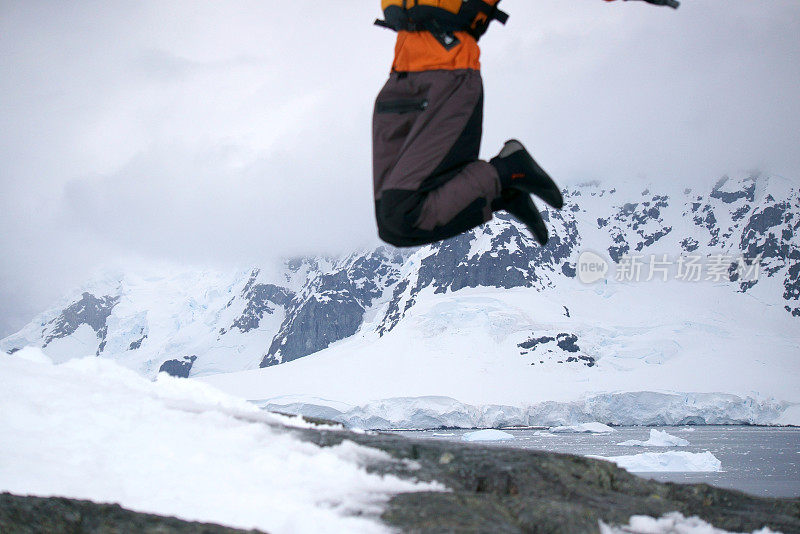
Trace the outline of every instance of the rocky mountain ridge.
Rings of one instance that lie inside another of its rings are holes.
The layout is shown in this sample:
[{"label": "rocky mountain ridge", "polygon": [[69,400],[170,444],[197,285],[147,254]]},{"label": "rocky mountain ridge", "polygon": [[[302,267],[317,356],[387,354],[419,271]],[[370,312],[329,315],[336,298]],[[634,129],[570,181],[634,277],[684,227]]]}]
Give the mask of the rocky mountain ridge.
[{"label": "rocky mountain ridge", "polygon": [[[18,333],[0,341],[0,349],[10,353],[26,345],[40,345],[56,362],[90,354],[113,358],[149,376],[161,371],[185,377],[279,365],[307,356],[353,336],[382,336],[394,329],[427,291],[439,294],[477,288],[498,291],[527,288],[535,292],[560,292],[576,279],[580,254],[588,249],[606,259],[612,271],[631,257],[666,256],[674,262],[680,256],[720,257],[729,263],[724,281],[732,292],[747,293],[800,319],[800,194],[797,187],[784,179],[755,175],[738,179],[722,178],[705,192],[686,189],[679,193],[611,189],[595,181],[566,189],[564,211],[543,210],[553,237],[546,247],[539,247],[525,229],[504,213],[474,231],[443,242],[413,250],[380,247],[333,257],[296,258],[234,273],[191,272],[141,275],[126,272],[91,282],[77,294],[44,313]],[[759,277],[754,280],[741,277],[741,256],[747,264],[760,257]],[[560,332],[556,340],[532,338],[529,343],[563,345],[571,353],[570,332]],[[585,366],[593,362],[578,354],[566,354]]]}]

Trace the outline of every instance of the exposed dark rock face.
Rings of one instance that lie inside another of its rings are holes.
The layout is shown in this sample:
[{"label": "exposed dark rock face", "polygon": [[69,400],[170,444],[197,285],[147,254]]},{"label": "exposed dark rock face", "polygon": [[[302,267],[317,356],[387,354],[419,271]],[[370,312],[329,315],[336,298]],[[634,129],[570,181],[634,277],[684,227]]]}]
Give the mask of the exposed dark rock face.
[{"label": "exposed dark rock face", "polygon": [[288,310],[289,317],[282,327],[280,333],[274,338],[267,354],[261,364],[261,368],[291,361],[326,348],[332,343],[355,334],[361,324],[365,309],[352,295],[335,292],[324,293],[311,295],[303,301],[294,303]]},{"label": "exposed dark rock face", "polygon": [[732,221],[737,222],[742,219],[750,212],[751,208],[749,205],[744,205],[735,211],[732,216]]},{"label": "exposed dark rock face", "polygon": [[708,204],[703,207],[702,212],[694,217],[693,220],[695,224],[708,230],[711,236],[710,240],[707,244],[707,246],[712,247],[719,245],[719,236],[720,230],[717,224],[717,220],[712,207]]},{"label": "exposed dark rock face", "polygon": [[102,327],[102,329],[96,333],[100,341],[95,355],[99,357],[104,350],[107,343],[107,339],[108,329],[107,325]]},{"label": "exposed dark rock face", "polygon": [[668,206],[669,197],[660,195],[649,195],[651,191],[647,190],[641,194],[647,199],[637,203],[627,203],[617,209],[617,213],[610,220],[609,231],[615,244],[608,248],[609,254],[613,261],[618,263],[622,257],[630,253],[631,249],[639,252],[672,232],[672,226],[667,225],[662,216],[662,210]]},{"label": "exposed dark rock face", "polygon": [[378,327],[378,332],[382,335],[394,328],[402,318],[406,311],[414,305],[415,301],[413,297],[408,298],[403,302],[403,296],[409,291],[410,283],[410,279],[405,279],[400,281],[394,289],[394,295],[384,316],[383,323]]},{"label": "exposed dark rock face", "polygon": [[[773,276],[784,268],[788,268],[783,282],[784,288],[783,298],[787,301],[788,311],[796,317],[800,312],[798,301],[800,297],[800,249],[793,238],[800,227],[800,199],[796,199],[794,207],[789,201],[775,203],[754,211],[743,230],[740,245],[743,255],[749,260],[761,257],[760,275]],[[740,284],[742,292],[747,290],[755,284],[744,279]]]},{"label": "exposed dark rock face", "polygon": [[[581,350],[577,343],[578,341],[578,336],[574,334],[564,333],[559,333],[555,337],[549,336],[533,337],[519,344],[520,354],[524,356],[531,354],[538,357],[530,365],[543,364],[547,361],[554,362],[559,364],[570,363],[580,363],[589,367],[593,367],[596,363],[596,359],[585,354],[578,354]],[[537,353],[537,348],[541,348],[543,350]],[[556,346],[549,346],[552,344]]]},{"label": "exposed dark rock face", "polygon": [[530,351],[535,349],[538,345],[555,341],[555,337],[543,336],[544,337],[534,338],[530,339],[517,345],[524,350]]},{"label": "exposed dark rock face", "polygon": [[294,296],[294,293],[287,289],[271,284],[261,284],[255,283],[260,272],[257,268],[252,273],[250,278],[242,291],[242,296],[247,302],[245,309],[242,313],[234,322],[231,328],[237,328],[244,333],[257,329],[260,325],[261,320],[265,314],[271,315],[275,312],[276,306],[287,306]]},{"label": "exposed dark rock face", "polygon": [[726,176],[719,180],[715,185],[710,195],[711,198],[718,199],[727,204],[733,203],[741,199],[745,199],[749,202],[753,203],[755,199],[756,183],[756,177],[751,177],[748,181],[751,183],[743,189],[739,188],[735,188],[734,191],[728,192],[722,191],[722,188],[731,180]]},{"label": "exposed dark rock face", "polygon": [[790,256],[791,266],[788,271],[788,275],[784,284],[785,290],[783,297],[788,302],[792,302],[792,306],[786,304],[787,311],[791,312],[793,316],[800,316],[800,306],[797,305],[800,300],[800,250],[794,249]]},{"label": "exposed dark rock face", "polygon": [[580,348],[577,346],[577,342],[578,338],[575,334],[568,334],[562,333],[557,336],[557,341],[558,347],[565,351],[570,352],[579,352]]},{"label": "exposed dark rock face", "polygon": [[580,350],[577,344],[578,338],[576,334],[560,333],[555,337],[545,336],[537,338],[532,338],[517,345],[525,351],[530,351],[535,350],[537,346],[555,342],[560,350],[567,352],[579,352]]},{"label": "exposed dark rock face", "polygon": [[696,239],[692,238],[686,238],[681,241],[682,247],[684,251],[690,253],[695,251],[699,248],[700,244]]},{"label": "exposed dark rock face", "polygon": [[623,233],[617,229],[611,231],[612,238],[615,244],[609,247],[608,251],[611,258],[614,262],[619,263],[623,256],[627,255],[630,251],[630,246],[627,242]]},{"label": "exposed dark rock face", "polygon": [[145,328],[143,327],[140,332],[141,337],[133,342],[129,345],[129,350],[137,350],[141,348],[142,344],[148,337],[145,332]]},{"label": "exposed dark rock face", "polygon": [[107,319],[119,301],[119,297],[106,296],[98,298],[89,293],[83,293],[82,298],[62,311],[60,316],[48,323],[52,328],[44,340],[43,347],[45,347],[54,340],[72,335],[80,326],[85,324],[91,327],[97,334],[99,339],[104,339],[107,331]]},{"label": "exposed dark rock face", "polygon": [[754,212],[744,230],[741,241],[741,249],[747,258],[761,257],[767,274],[772,275],[784,265],[790,253],[790,243],[784,241],[780,226],[785,225],[790,226],[793,215],[789,210],[789,203],[779,203]]},{"label": "exposed dark rock face", "polygon": [[[383,294],[386,287],[394,285],[399,279],[399,267],[405,258],[399,253],[382,247],[365,255],[353,255],[327,269],[317,264],[313,266],[314,273],[300,294],[294,296],[287,306],[285,319],[261,363],[261,368],[294,360],[326,348],[332,343],[356,334],[363,321],[364,312]],[[289,269],[299,270],[304,263],[295,261]]]},{"label": "exposed dark rock face", "polygon": [[[362,434],[308,428],[290,430],[295,436],[321,446],[335,446],[346,440],[385,451],[398,461],[379,461],[366,466],[370,472],[444,484],[449,491],[398,494],[390,500],[381,518],[387,525],[409,533],[466,532],[568,534],[599,533],[599,521],[613,525],[626,525],[632,515],[660,516],[677,510],[687,517],[698,516],[718,528],[739,532],[749,532],[765,527],[788,534],[800,533],[800,500],[758,498],[705,485],[686,485],[656,482],[634,476],[611,463],[582,457],[443,441],[417,440],[389,434],[372,433]],[[4,493],[0,498],[0,532],[198,532],[219,533],[236,531],[213,525],[203,525],[125,511],[119,507],[57,498],[15,497]]]},{"label": "exposed dark rock face", "polygon": [[191,369],[198,356],[187,356],[180,360],[176,359],[165,361],[159,369],[159,373],[164,372],[172,376],[183,378],[188,378],[190,375]]},{"label": "exposed dark rock face", "polygon": [[[19,534],[83,534],[94,533],[191,534],[229,534],[246,532],[217,525],[183,521],[175,518],[133,512],[122,508],[118,505],[98,504],[88,501],[59,498],[24,497],[3,493],[0,497],[0,532]],[[258,531],[246,531],[254,534]]]},{"label": "exposed dark rock face", "polygon": [[592,367],[596,364],[596,360],[593,357],[581,354],[577,356],[572,356],[568,357],[565,361],[567,363],[582,363],[588,367]]}]

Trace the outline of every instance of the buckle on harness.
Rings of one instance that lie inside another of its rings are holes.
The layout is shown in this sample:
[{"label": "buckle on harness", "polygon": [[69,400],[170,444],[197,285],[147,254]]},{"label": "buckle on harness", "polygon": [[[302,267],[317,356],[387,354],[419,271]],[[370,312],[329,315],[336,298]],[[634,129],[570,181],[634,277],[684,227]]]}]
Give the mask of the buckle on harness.
[{"label": "buckle on harness", "polygon": [[427,28],[426,28],[441,45],[448,51],[454,48],[461,42],[452,31],[444,31],[436,20],[432,19],[426,24]]}]

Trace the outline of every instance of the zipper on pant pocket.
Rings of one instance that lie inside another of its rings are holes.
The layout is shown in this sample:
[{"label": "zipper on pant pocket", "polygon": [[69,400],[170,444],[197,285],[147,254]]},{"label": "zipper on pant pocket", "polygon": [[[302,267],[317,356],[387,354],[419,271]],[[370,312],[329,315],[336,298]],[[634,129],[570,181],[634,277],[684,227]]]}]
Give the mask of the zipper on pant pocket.
[{"label": "zipper on pant pocket", "polygon": [[399,113],[399,114],[423,111],[428,107],[428,101],[425,99],[400,99],[396,100],[378,102],[376,106],[377,113]]}]

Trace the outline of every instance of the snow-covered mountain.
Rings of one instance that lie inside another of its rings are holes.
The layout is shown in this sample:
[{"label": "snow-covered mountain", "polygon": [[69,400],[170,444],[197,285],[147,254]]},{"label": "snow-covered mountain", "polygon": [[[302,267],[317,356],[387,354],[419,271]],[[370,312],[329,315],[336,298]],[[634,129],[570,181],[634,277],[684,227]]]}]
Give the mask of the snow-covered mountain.
[{"label": "snow-covered mountain", "polygon": [[[100,277],[0,343],[0,349],[10,353],[30,344],[40,347],[57,362],[89,354],[115,360],[150,377],[163,370],[173,375],[199,377],[249,370],[248,374],[219,377],[217,384],[264,401],[286,395],[324,397],[362,407],[366,402],[395,397],[446,396],[477,405],[576,400],[576,395],[615,391],[711,392],[776,397],[779,404],[764,404],[774,414],[783,411],[782,401],[798,402],[793,384],[800,383],[800,239],[800,190],[787,179],[754,175],[734,179],[724,178],[702,191],[673,186],[635,190],[592,182],[565,190],[566,209],[543,212],[553,234],[548,246],[540,248],[521,225],[500,213],[494,221],[460,237],[411,251],[382,247],[335,257],[303,257],[232,273],[202,271],[117,273]],[[586,251],[610,265],[606,279],[590,285],[579,281]],[[481,377],[494,384],[482,388]]]}]

